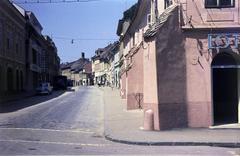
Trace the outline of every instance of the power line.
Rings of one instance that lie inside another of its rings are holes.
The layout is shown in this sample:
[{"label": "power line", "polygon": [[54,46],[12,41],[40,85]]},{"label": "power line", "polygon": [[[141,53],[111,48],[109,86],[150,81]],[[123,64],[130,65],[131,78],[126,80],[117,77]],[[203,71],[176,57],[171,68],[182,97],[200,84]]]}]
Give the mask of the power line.
[{"label": "power line", "polygon": [[84,3],[91,2],[104,1],[102,0],[39,0],[31,1],[27,0],[21,1],[12,0],[10,1],[16,4],[37,4],[46,3],[44,4],[49,3]]},{"label": "power line", "polygon": [[96,40],[103,41],[109,41],[118,40],[114,38],[76,38],[64,37],[52,36],[53,39],[65,40],[69,40],[82,41],[91,41],[95,40],[96,42]]},{"label": "power line", "polygon": [[109,38],[75,38],[63,37],[51,36],[52,39],[59,40],[63,40],[68,41],[72,44],[73,44],[78,41],[111,41],[109,42],[113,41],[117,41],[117,39]]}]

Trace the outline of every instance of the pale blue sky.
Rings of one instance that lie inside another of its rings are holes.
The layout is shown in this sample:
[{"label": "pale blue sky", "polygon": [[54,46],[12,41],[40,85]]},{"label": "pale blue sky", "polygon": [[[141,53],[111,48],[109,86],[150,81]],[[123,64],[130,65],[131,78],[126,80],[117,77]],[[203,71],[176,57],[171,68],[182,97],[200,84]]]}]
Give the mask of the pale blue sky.
[{"label": "pale blue sky", "polygon": [[[73,61],[77,59],[81,56],[81,52],[85,52],[86,57],[91,58],[94,54],[95,50],[98,48],[104,47],[111,41],[95,40],[76,40],[72,45],[71,38],[76,39],[93,39],[97,38],[110,39],[118,39],[116,32],[118,21],[123,15],[123,11],[130,7],[132,5],[138,1],[136,0],[100,0],[102,1],[83,3],[68,3],[46,4],[28,4],[20,5],[25,9],[34,12],[34,13],[40,22],[43,27],[43,34],[46,35],[52,36],[55,43],[58,49],[58,53],[60,57],[62,62]],[[62,40],[55,37],[59,37],[70,38]],[[17,1],[22,1],[20,0],[14,0]]]}]

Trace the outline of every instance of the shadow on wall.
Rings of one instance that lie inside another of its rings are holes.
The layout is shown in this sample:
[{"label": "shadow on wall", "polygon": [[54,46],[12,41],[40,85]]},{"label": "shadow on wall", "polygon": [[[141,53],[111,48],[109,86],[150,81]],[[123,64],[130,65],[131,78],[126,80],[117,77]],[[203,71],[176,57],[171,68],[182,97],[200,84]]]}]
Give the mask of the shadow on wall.
[{"label": "shadow on wall", "polygon": [[56,91],[49,95],[41,95],[27,98],[20,100],[13,101],[0,104],[0,113],[8,113],[13,112],[26,108],[45,102],[58,97],[65,93],[65,91]]},{"label": "shadow on wall", "polygon": [[188,127],[187,110],[187,88],[186,65],[186,59],[185,46],[186,38],[183,36],[182,31],[179,26],[178,14],[177,8],[173,14],[168,20],[162,27],[157,35],[157,41],[156,45],[157,53],[157,72],[158,90],[159,112],[159,121],[161,130],[174,128],[177,127]]}]

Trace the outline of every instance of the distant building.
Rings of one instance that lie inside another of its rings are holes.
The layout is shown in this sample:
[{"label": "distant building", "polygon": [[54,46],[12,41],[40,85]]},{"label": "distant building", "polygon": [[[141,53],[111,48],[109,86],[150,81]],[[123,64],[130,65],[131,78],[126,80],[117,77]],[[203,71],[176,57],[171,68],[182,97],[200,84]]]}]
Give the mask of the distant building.
[{"label": "distant building", "polygon": [[25,25],[26,23],[25,18],[14,6],[14,5],[7,0],[1,0],[0,3],[0,87],[0,102],[5,99],[26,89],[25,87],[26,81],[26,71],[25,54],[26,56],[25,47]]},{"label": "distant building", "polygon": [[38,85],[43,82],[49,82],[53,84],[54,77],[59,75],[60,73],[60,59],[58,55],[56,46],[52,39],[48,36],[46,36],[42,35],[41,30],[42,32],[42,27],[41,25],[35,16],[33,12],[26,11],[27,27],[27,39],[26,46],[27,52],[26,50],[27,72],[28,90],[31,91],[31,90],[35,90]]},{"label": "distant building", "polygon": [[61,64],[61,73],[62,75],[67,77],[68,80],[72,82],[74,86],[87,85],[91,85],[93,84],[92,69],[92,65],[90,60],[86,58],[84,53],[82,53],[82,57],[79,59],[75,61],[69,63],[65,63]]},{"label": "distant building", "polygon": [[118,42],[114,42],[116,43],[110,44],[104,48],[100,48],[96,50],[95,54],[96,55],[92,57],[92,67],[94,78],[94,83],[95,85],[99,85],[110,86],[112,83],[112,77],[111,64],[111,60],[113,61],[115,53],[117,52]]},{"label": "distant building", "polygon": [[60,75],[60,59],[57,53],[57,49],[54,42],[52,40],[49,36],[44,36],[44,40],[46,48],[44,51],[42,51],[40,60],[41,76],[40,75],[41,82],[50,82],[52,85],[55,77],[59,75]]},{"label": "distant building", "polygon": [[119,44],[116,44],[115,50],[114,48],[113,50],[114,56],[110,59],[111,67],[110,69],[111,73],[111,80],[110,80],[112,87],[119,88],[120,88],[120,64],[119,49]]}]

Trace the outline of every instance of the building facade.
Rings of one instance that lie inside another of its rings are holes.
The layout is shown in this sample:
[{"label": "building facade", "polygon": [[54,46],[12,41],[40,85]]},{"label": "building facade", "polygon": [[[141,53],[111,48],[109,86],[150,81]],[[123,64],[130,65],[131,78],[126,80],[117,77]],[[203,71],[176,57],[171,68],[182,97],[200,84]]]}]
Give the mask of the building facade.
[{"label": "building facade", "polygon": [[7,0],[2,0],[0,3],[0,87],[0,102],[6,98],[13,95],[25,90],[26,77],[25,54],[25,22],[26,24],[25,18],[14,6],[14,5]]},{"label": "building facade", "polygon": [[58,55],[56,46],[52,39],[49,36],[41,34],[43,29],[40,23],[35,16],[33,12],[27,11],[25,11],[26,21],[27,21],[26,30],[27,34],[26,41],[26,65],[27,85],[27,90],[30,91],[35,91],[39,84],[44,82],[48,82],[52,85],[53,85],[54,77],[60,75],[60,59]]},{"label": "building facade", "polygon": [[120,64],[119,49],[119,45],[118,45],[113,58],[111,65],[111,71],[112,79],[111,77],[112,81],[110,82],[112,82],[112,86],[119,89],[120,87]]},{"label": "building facade", "polygon": [[44,43],[44,39],[42,36],[42,29],[43,29],[40,23],[35,16],[33,12],[27,11],[26,10],[25,14],[27,22],[26,29],[27,34],[26,43],[26,68],[27,66],[26,72],[27,78],[26,76],[27,81],[27,85],[26,83],[27,89],[29,91],[33,91],[37,88],[41,81],[41,55],[46,52],[46,50],[44,46],[43,48]]},{"label": "building facade", "polygon": [[69,82],[71,82],[73,86],[88,85],[92,85],[93,83],[92,68],[92,64],[90,60],[86,58],[84,53],[82,53],[82,57],[79,59],[75,61],[69,63],[65,63],[61,64],[61,75],[66,76]]},{"label": "building facade", "polygon": [[[239,1],[210,0],[198,1],[186,0],[174,1],[167,0],[163,1],[157,0],[152,0],[150,6],[150,13],[140,17],[147,20],[148,29],[142,34],[144,39],[142,43],[143,53],[143,105],[144,111],[151,110],[154,112],[154,130],[161,130],[182,127],[207,127],[220,124],[240,123],[239,98],[239,56],[240,14],[239,10],[240,6]],[[139,9],[143,5],[148,6],[143,0],[139,0],[138,5]],[[127,95],[130,87],[126,87]],[[126,81],[127,86],[131,80]],[[127,79],[131,79],[128,75]]]},{"label": "building facade", "polygon": [[60,75],[60,59],[57,53],[57,49],[54,42],[53,41],[49,36],[43,36],[43,46],[45,46],[44,50],[41,52],[40,59],[40,65],[41,71],[40,78],[41,82],[50,82],[52,85],[55,77],[59,75]]},{"label": "building facade", "polygon": [[137,5],[135,5],[127,11],[130,14],[126,21],[128,22],[129,17],[131,21],[129,25],[124,25],[124,21],[119,27],[123,27],[122,30],[124,30],[117,33],[120,34],[120,47],[122,46],[123,50],[121,58],[122,59],[121,78],[121,93],[123,98],[126,98],[127,102],[127,109],[134,109],[143,108],[143,98],[144,94],[143,89],[144,82],[143,78],[143,56],[144,52],[143,41],[143,33],[147,30],[148,26],[147,17],[149,13],[150,15],[151,9],[151,1],[146,1],[142,0],[144,1],[139,1]]},{"label": "building facade", "polygon": [[114,56],[116,53],[118,49],[118,42],[116,42],[110,44],[104,48],[100,48],[95,51],[95,56],[92,57],[92,70],[94,77],[94,84],[96,85],[111,86],[113,81],[112,71],[114,70],[112,66],[111,67],[113,60],[114,62]]},{"label": "building facade", "polygon": [[[57,51],[55,46],[53,42],[48,42],[43,36],[41,32],[43,28],[35,16],[33,12],[27,11],[17,5],[13,3],[8,0],[2,0],[0,3],[0,87],[0,99],[5,102],[11,100],[18,98],[25,94],[27,95],[34,94],[35,90],[39,83],[43,82],[41,78],[42,69],[41,68],[41,62],[48,60],[49,63],[54,63],[53,68],[49,68],[48,72],[54,75],[58,75],[59,69],[59,64],[60,60],[57,55]],[[48,48],[50,43],[54,45],[55,49],[51,50]],[[42,57],[44,53],[48,57]],[[53,55],[50,51],[54,51]]]}]

